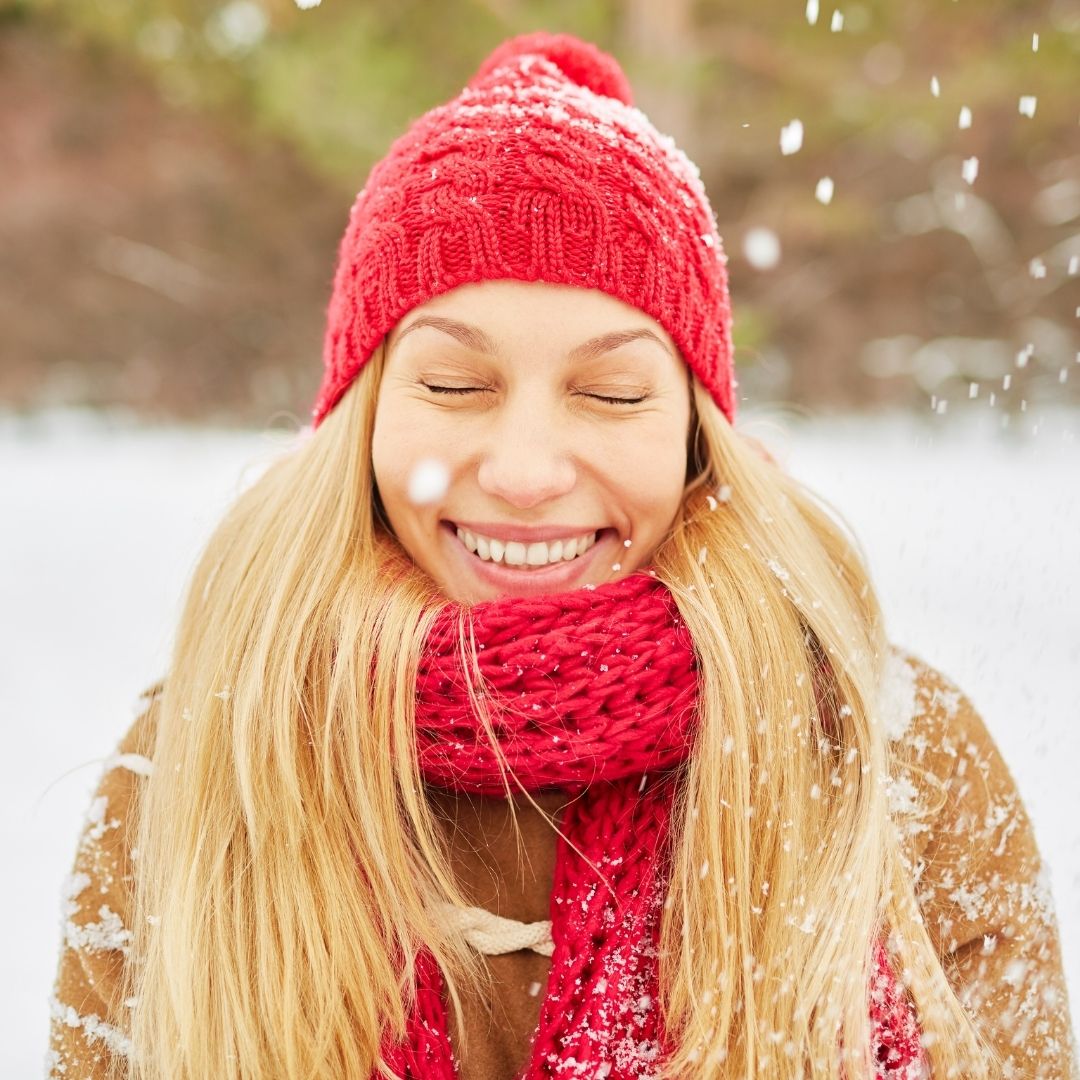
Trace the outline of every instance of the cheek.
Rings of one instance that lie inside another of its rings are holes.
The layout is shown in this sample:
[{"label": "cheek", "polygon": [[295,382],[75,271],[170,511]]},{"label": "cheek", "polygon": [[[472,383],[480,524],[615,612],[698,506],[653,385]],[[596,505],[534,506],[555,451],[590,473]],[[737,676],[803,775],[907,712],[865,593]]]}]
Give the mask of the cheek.
[{"label": "cheek", "polygon": [[376,418],[372,436],[372,468],[376,485],[383,505],[392,518],[397,508],[407,502],[410,464],[422,450],[418,444],[418,431],[407,424],[400,411],[391,407],[380,405]]},{"label": "cheek", "polygon": [[641,438],[622,441],[614,453],[609,456],[608,473],[619,486],[631,491],[637,490],[648,494],[649,501],[667,498],[676,498],[681,494],[687,465],[687,450],[682,436],[665,430],[654,434],[643,433]]},{"label": "cheek", "polygon": [[677,446],[637,448],[631,452],[624,452],[605,469],[604,483],[613,507],[617,507],[631,528],[634,549],[625,556],[637,565],[646,561],[668,532],[680,506],[685,483],[685,449]]},{"label": "cheek", "polygon": [[[379,405],[372,433],[371,463],[377,494],[390,524],[399,537],[407,535],[413,518],[429,509],[422,504],[414,504],[410,498],[410,490],[414,472],[420,463],[435,460],[452,473],[455,467],[453,456],[453,443],[446,430],[416,409],[410,409],[408,402],[395,402],[391,399]],[[416,480],[425,491],[438,486],[438,481],[419,473]]]},{"label": "cheek", "polygon": [[377,407],[372,436],[372,453],[374,467],[390,470],[403,461],[416,461],[422,458],[444,458],[453,442],[454,426],[436,411],[426,408],[404,396],[388,394],[385,400],[381,399]]}]

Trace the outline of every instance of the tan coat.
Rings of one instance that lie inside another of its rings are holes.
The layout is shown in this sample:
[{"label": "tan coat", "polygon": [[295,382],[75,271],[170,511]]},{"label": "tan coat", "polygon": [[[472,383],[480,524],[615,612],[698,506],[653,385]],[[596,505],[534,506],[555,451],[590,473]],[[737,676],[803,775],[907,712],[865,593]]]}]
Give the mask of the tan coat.
[{"label": "tan coat", "polygon": [[[976,1022],[1004,1055],[1007,1079],[1078,1080],[1076,1043],[1071,1030],[1057,925],[1032,827],[1010,772],[971,702],[945,677],[911,654],[896,651],[891,659],[892,683],[885,724],[902,761],[912,761],[946,783],[948,799],[934,817],[906,833],[921,909],[948,978]],[[117,976],[125,962],[131,875],[128,828],[131,796],[151,767],[153,700],[108,762],[83,832],[67,894],[69,914],[52,1005],[50,1076],[78,1080],[102,1078],[108,1056],[127,1053],[125,1003],[119,1000]],[[526,803],[517,813],[531,862],[521,867],[505,804],[497,799],[459,799],[431,792],[431,800],[452,846],[463,891],[476,905],[523,922],[546,920],[555,856],[555,835]],[[467,1000],[464,1018],[470,1050],[461,1067],[461,1080],[511,1080],[526,1061],[551,959],[523,950],[488,958],[496,986],[491,1012],[482,1000]],[[897,808],[911,797],[932,806],[930,793],[918,784],[909,788],[898,774],[891,790]],[[547,811],[556,812],[565,799],[556,795],[540,801]]]}]

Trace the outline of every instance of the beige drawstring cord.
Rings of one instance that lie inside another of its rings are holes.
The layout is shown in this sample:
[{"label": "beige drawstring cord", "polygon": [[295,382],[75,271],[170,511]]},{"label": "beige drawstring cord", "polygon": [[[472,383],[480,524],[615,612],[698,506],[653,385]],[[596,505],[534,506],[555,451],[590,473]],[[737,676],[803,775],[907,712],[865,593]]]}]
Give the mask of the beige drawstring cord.
[{"label": "beige drawstring cord", "polygon": [[554,948],[550,920],[527,923],[501,917],[480,907],[459,908],[453,905],[442,905],[439,916],[441,923],[448,929],[464,932],[467,942],[484,955],[499,955],[527,948],[544,956],[551,956]]}]

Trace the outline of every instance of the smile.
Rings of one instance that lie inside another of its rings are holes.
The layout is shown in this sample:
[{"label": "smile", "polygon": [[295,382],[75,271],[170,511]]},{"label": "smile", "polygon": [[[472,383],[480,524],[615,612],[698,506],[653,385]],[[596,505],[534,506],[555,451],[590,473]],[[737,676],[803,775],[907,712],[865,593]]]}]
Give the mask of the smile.
[{"label": "smile", "polygon": [[540,568],[553,564],[570,562],[587,552],[596,542],[598,534],[594,532],[549,542],[534,542],[504,541],[479,535],[457,526],[454,533],[462,545],[480,560],[525,570]]},{"label": "smile", "polygon": [[[497,541],[472,534],[448,521],[443,521],[439,528],[445,535],[450,557],[473,578],[503,595],[536,595],[572,589],[593,574],[597,561],[611,563],[619,557],[622,545],[617,529],[605,528],[593,533],[548,543],[521,543],[517,541]],[[530,554],[533,560],[544,558],[542,563],[529,564]],[[481,544],[487,545],[486,558]],[[516,565],[512,560],[522,558]]]}]

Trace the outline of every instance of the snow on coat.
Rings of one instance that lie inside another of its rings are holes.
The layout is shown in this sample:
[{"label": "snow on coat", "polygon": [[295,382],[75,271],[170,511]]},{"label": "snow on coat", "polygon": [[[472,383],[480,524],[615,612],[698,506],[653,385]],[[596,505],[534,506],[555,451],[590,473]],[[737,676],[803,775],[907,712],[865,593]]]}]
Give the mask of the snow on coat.
[{"label": "snow on coat", "polygon": [[[879,701],[879,715],[901,766],[890,780],[890,802],[899,822],[922,916],[950,983],[980,1030],[1003,1056],[1006,1078],[1077,1080],[1077,1047],[1071,1026],[1058,927],[1045,865],[1015,781],[981,718],[968,698],[946,677],[913,654],[895,647],[889,656]],[[141,696],[149,703],[109,759],[90,807],[63,899],[64,938],[51,1004],[51,1034],[45,1075],[66,1080],[104,1080],[109,1060],[130,1055],[126,1019],[133,1004],[120,1000],[120,979],[129,951],[132,872],[129,810],[140,782],[152,771],[154,704],[163,684],[157,683]],[[484,1003],[465,1000],[465,1028],[477,1031],[467,1074],[476,1080],[507,1077],[533,1033],[528,1010],[512,1007],[519,989],[505,967],[493,972],[496,998],[506,1001],[505,1031],[490,1039]],[[938,800],[922,769],[945,785],[945,802],[928,816],[908,817],[913,806],[933,806]]]}]

